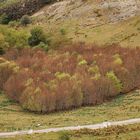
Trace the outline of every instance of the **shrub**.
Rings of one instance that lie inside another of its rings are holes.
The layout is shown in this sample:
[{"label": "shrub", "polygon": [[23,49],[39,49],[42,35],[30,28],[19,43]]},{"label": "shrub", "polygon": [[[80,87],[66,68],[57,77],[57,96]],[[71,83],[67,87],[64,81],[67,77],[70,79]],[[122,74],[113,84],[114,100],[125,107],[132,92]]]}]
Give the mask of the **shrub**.
[{"label": "shrub", "polygon": [[19,71],[19,72],[9,77],[9,78],[6,83],[5,82],[4,88],[8,96],[12,99],[16,101],[19,101],[20,99],[20,97],[23,92],[25,88],[25,83],[27,80],[29,76],[27,71]]},{"label": "shrub", "polygon": [[43,28],[37,27],[33,28],[31,31],[31,35],[28,40],[28,44],[33,47],[40,44],[42,42],[46,44],[47,42],[46,41],[46,37],[42,29]]},{"label": "shrub", "polygon": [[70,77],[70,76],[66,74],[62,74],[62,75],[57,78],[59,79],[54,80],[52,85],[52,83],[49,84],[52,90],[55,94],[56,98],[56,110],[60,110],[69,109],[75,107],[81,106],[82,104],[83,95],[81,90],[80,81],[74,76]]},{"label": "shrub", "polygon": [[115,86],[118,90],[118,92],[121,92],[122,90],[122,83],[121,82],[117,77],[113,71],[111,71],[106,74],[107,78],[110,78],[108,79],[112,80],[113,83],[114,81]]},{"label": "shrub", "polygon": [[6,82],[12,74],[17,72],[19,68],[14,62],[6,61],[5,59],[1,58],[0,59],[0,88],[1,90],[4,89],[4,86]]},{"label": "shrub", "polygon": [[70,137],[68,133],[66,132],[61,132],[59,139],[60,140],[70,140]]},{"label": "shrub", "polygon": [[49,48],[48,44],[43,43],[45,42],[39,42],[41,43],[34,48],[41,48],[47,52],[49,49]]},{"label": "shrub", "polygon": [[[20,98],[20,100],[19,100],[23,107],[23,108],[33,111],[42,112],[46,112],[48,113],[53,111],[56,110],[56,104],[55,106],[56,99],[55,94],[50,92],[49,94],[48,91],[46,87],[45,88],[45,83],[41,82],[42,81],[37,81],[34,79],[31,78],[27,80],[26,87],[23,92]],[[36,84],[39,82],[40,82],[40,85]]]},{"label": "shrub", "polygon": [[3,55],[4,54],[6,49],[8,46],[6,42],[5,41],[4,35],[2,34],[0,34],[0,55]]},{"label": "shrub", "polygon": [[52,49],[56,49],[63,46],[70,45],[72,43],[71,39],[66,36],[67,35],[62,35],[61,31],[60,33],[57,33],[56,31],[51,35],[50,40],[50,48]]},{"label": "shrub", "polygon": [[[23,108],[33,111],[42,112],[43,110],[43,102],[42,97],[43,97],[41,92],[42,92],[40,88],[38,87],[36,87],[31,85],[27,87],[26,88],[23,93],[20,99],[20,101],[22,104]],[[45,109],[44,111],[46,111]]]},{"label": "shrub", "polygon": [[0,55],[3,55],[5,53],[4,49],[0,47]]},{"label": "shrub", "polygon": [[7,24],[11,27],[14,27],[19,25],[20,24],[16,21],[11,21]]},{"label": "shrub", "polygon": [[59,72],[55,73],[56,78],[58,78],[60,80],[67,78],[70,78],[70,75],[67,73],[62,73]]},{"label": "shrub", "polygon": [[0,44],[0,47],[2,44],[4,49],[9,48],[23,48],[28,46],[28,40],[27,42],[28,38],[28,34],[27,31],[23,30],[18,30],[18,31],[15,29],[9,28],[2,26],[0,26],[0,43],[2,38],[3,42],[4,43]]},{"label": "shrub", "polygon": [[61,36],[62,35],[66,35],[66,30],[62,28],[63,29],[60,29]]},{"label": "shrub", "polygon": [[3,14],[2,16],[1,14],[0,20],[0,24],[8,24],[10,22],[10,18],[5,14]]},{"label": "shrub", "polygon": [[31,23],[31,20],[29,16],[27,15],[26,15],[22,16],[22,18],[20,20],[20,24],[24,26],[25,26]]},{"label": "shrub", "polygon": [[116,54],[113,56],[114,60],[114,64],[122,65],[123,63],[123,62],[119,54]]},{"label": "shrub", "polygon": [[81,60],[78,64],[79,66],[83,65],[87,65],[87,61],[85,60]]},{"label": "shrub", "polygon": [[91,67],[88,69],[89,74],[93,77],[90,78],[93,80],[98,80],[101,76],[99,69],[100,68],[96,65]]},{"label": "shrub", "polygon": [[89,78],[88,75],[84,76],[84,78],[81,74],[80,76],[81,78],[79,79],[82,79],[81,83],[81,87],[83,95],[83,102],[82,100],[83,105],[92,105],[96,104],[96,98],[95,85],[94,81]]}]

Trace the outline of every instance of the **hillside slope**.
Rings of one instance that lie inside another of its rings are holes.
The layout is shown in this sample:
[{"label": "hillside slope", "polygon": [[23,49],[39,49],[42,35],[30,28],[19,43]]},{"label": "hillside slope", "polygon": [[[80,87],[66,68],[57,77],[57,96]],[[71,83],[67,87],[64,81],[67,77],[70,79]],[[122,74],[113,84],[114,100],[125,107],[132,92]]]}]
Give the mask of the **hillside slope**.
[{"label": "hillside slope", "polygon": [[[120,43],[121,45],[130,46],[140,46],[140,38],[140,30],[139,32],[140,24],[140,9],[139,11],[140,4],[140,0],[125,0],[127,1],[121,0],[116,0],[118,1],[110,0],[96,0],[92,1],[88,0],[85,1],[81,0],[73,1],[75,0],[62,0],[64,1],[57,2],[53,4],[47,5],[39,11],[32,16],[35,20],[35,25],[40,25],[47,30],[53,32],[55,37],[56,31],[65,30],[66,34],[67,37],[71,39],[75,42],[80,41],[90,43],[105,44]],[[103,35],[106,34],[106,36]]]},{"label": "hillside slope", "polygon": [[125,0],[127,1],[121,0],[115,0],[117,1],[111,0],[96,0],[92,1],[88,0],[75,0],[77,1],[71,0],[62,0],[64,1],[57,2],[48,6],[48,5],[41,10],[42,11],[37,12],[34,16],[45,16],[51,21],[63,20],[76,18],[79,19],[79,18],[86,19],[89,24],[90,20],[92,22],[95,20],[101,20],[101,22],[104,18],[104,21],[113,22],[122,20],[139,14],[140,10],[139,9],[140,5],[140,1],[138,0]]}]

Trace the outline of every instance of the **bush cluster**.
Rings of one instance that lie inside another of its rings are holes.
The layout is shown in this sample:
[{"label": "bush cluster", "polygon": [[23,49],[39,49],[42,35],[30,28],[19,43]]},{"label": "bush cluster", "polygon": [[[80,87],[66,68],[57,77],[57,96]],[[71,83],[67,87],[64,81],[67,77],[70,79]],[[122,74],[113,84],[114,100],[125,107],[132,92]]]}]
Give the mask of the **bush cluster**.
[{"label": "bush cluster", "polygon": [[28,44],[33,47],[39,45],[42,41],[45,45],[47,43],[46,36],[42,29],[43,28],[37,27],[33,28],[31,31],[31,35],[28,40]]},{"label": "bush cluster", "polygon": [[90,46],[82,44],[73,45],[57,49],[57,50],[46,53],[38,49],[31,49],[13,50],[9,50],[0,60],[0,88],[4,90],[7,95],[12,99],[18,102],[26,109],[31,111],[44,112],[51,112],[75,108],[82,106],[89,105],[94,105],[99,104],[122,93],[126,93],[134,89],[139,87],[140,83],[140,48],[127,49],[129,48],[122,48],[116,45],[112,46],[100,47],[93,45]]},{"label": "bush cluster", "polygon": [[[27,46],[28,46],[28,41],[29,35],[27,31],[21,29],[20,31],[20,29],[18,30],[11,28],[7,28],[7,26],[5,27],[6,26],[1,26],[0,24],[0,47],[4,49],[5,50],[9,49],[10,48],[23,48]],[[10,22],[10,24],[14,24],[12,23]]]},{"label": "bush cluster", "polygon": [[51,49],[53,49],[53,50],[63,46],[71,44],[71,40],[66,37],[65,35],[61,35],[59,32],[53,33],[47,32],[46,34],[44,31],[40,26],[36,26],[32,28],[30,32],[27,31],[22,28],[20,28],[20,25],[26,26],[30,21],[29,17],[27,16],[26,18],[26,16],[22,18],[20,22],[12,21],[9,22],[9,28],[6,27],[8,26],[4,26],[0,25],[0,54],[3,54],[7,49],[11,48],[15,48],[19,49],[27,47],[35,48],[39,48],[43,50],[47,51]]}]

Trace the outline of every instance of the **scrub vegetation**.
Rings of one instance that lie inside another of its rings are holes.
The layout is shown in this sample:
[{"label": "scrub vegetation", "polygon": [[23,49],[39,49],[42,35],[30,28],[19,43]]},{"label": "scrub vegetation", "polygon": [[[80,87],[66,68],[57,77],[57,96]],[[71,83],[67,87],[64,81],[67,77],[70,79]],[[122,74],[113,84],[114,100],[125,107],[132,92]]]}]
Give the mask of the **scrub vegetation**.
[{"label": "scrub vegetation", "polygon": [[100,104],[118,95],[127,93],[138,88],[140,84],[140,65],[138,60],[140,59],[140,48],[127,49],[129,48],[122,48],[116,45],[99,47],[95,45],[86,45],[81,43],[77,44],[59,48],[59,49],[50,51],[47,53],[39,49],[31,49],[27,48],[19,50],[15,49],[10,50],[5,53],[1,59],[0,64],[0,73],[1,77],[0,82],[0,88],[7,94],[9,98],[20,103],[24,109],[32,111],[47,113],[62,110],[66,110],[83,106],[95,105]]}]

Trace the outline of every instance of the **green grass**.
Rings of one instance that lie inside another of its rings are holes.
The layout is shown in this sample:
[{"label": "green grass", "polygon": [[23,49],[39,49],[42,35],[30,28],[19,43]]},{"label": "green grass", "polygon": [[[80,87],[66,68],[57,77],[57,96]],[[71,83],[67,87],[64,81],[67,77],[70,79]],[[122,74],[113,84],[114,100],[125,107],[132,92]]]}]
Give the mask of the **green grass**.
[{"label": "green grass", "polygon": [[[80,19],[78,20],[72,19],[74,20],[67,20],[62,23],[54,23],[50,24],[45,21],[41,21],[40,25],[43,29],[47,36],[51,41],[51,47],[53,47],[57,45],[60,45],[60,42],[65,42],[69,40],[71,40],[74,42],[78,42],[80,41],[88,43],[95,43],[101,45],[117,43],[125,47],[134,47],[139,46],[140,48],[140,15],[136,17],[130,18],[129,20],[120,22],[121,23],[109,24],[105,24],[101,26],[95,27],[85,27],[79,26],[82,21]],[[5,26],[1,25],[0,28],[1,33],[0,40],[0,41],[7,42],[11,47],[16,46],[19,48],[21,48],[28,45],[28,41],[27,41],[30,34],[30,30],[34,27],[36,26],[36,20],[38,20],[39,19],[34,19],[32,24],[26,27],[27,28],[23,27],[20,26],[17,31],[16,27]],[[61,35],[62,33],[62,29],[65,33],[65,35]]]},{"label": "green grass", "polygon": [[140,101],[139,103],[140,97],[140,93],[138,92],[134,92],[132,93],[127,95],[123,95],[118,97],[112,101],[105,103],[101,105],[88,107],[82,107],[82,108],[63,112],[59,112],[48,114],[39,114],[31,113],[22,109],[18,104],[8,100],[5,96],[4,94],[0,94],[0,132],[7,131],[21,130],[34,129],[40,129],[56,127],[68,126],[77,125],[94,124],[105,121],[123,120],[127,119],[136,118],[140,117]]},{"label": "green grass", "polygon": [[119,23],[111,24],[105,24],[101,26],[97,27],[93,27],[89,28],[89,27],[82,28],[82,27],[78,29],[78,33],[81,33],[78,35],[74,35],[74,32],[76,31],[68,31],[68,36],[71,36],[75,42],[76,41],[79,40],[79,41],[83,41],[88,43],[92,43],[95,42],[98,44],[107,44],[118,43],[123,46],[140,46],[140,39],[139,41],[140,35],[140,17],[135,17],[125,21],[123,21]]},{"label": "green grass", "polygon": [[102,129],[96,130],[85,130],[74,131],[64,132],[52,133],[44,134],[46,133],[41,134],[37,134],[29,135],[19,136],[8,138],[0,139],[3,140],[66,140],[59,137],[62,137],[64,135],[70,138],[68,139],[71,140],[139,140],[140,136],[140,124],[134,124],[136,125],[120,126],[106,128],[101,130]]},{"label": "green grass", "polygon": [[[51,31],[53,34],[54,32],[53,36],[56,36],[58,31],[59,32],[62,29],[66,31],[66,36],[71,39],[75,42],[79,42],[80,41],[88,43],[95,43],[100,45],[116,43],[120,44],[121,46],[128,47],[132,47],[140,46],[140,16],[138,16],[129,19],[125,21],[122,21],[118,23],[110,24],[105,22],[103,25],[99,26],[98,26],[96,22],[95,24],[93,23],[89,26],[84,26],[83,23],[85,23],[86,24],[87,21],[83,19],[77,19],[79,20],[74,19],[70,20],[66,20],[62,22],[61,21],[49,24],[47,24],[47,19],[46,21],[43,17],[43,21],[41,18],[42,23],[41,25],[46,31],[47,32]],[[38,20],[38,17],[37,19],[34,20]],[[91,24],[89,23],[87,23],[87,24]]]}]

